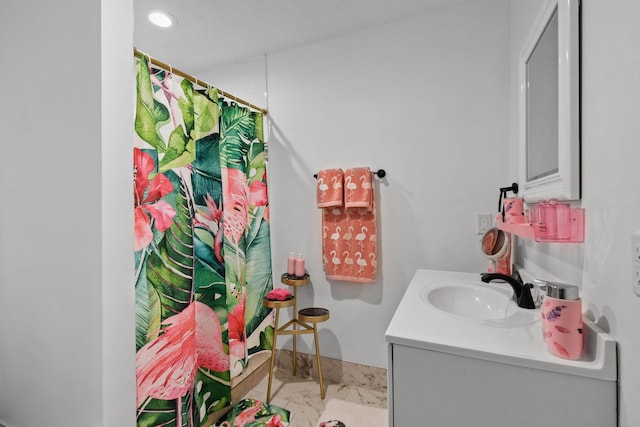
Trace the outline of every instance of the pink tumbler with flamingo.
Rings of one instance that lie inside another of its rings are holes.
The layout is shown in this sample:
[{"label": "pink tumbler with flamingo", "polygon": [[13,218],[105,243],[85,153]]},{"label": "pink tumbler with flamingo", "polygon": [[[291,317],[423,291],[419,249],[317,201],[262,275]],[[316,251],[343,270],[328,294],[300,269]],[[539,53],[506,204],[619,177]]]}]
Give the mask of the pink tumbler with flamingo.
[{"label": "pink tumbler with flamingo", "polygon": [[525,221],[523,207],[523,198],[505,198],[503,202],[503,207],[505,215],[505,222],[515,224],[524,223]]},{"label": "pink tumbler with flamingo", "polygon": [[547,282],[547,294],[543,300],[541,308],[543,335],[545,339],[548,351],[555,356],[566,359],[575,360],[582,358],[585,345],[585,338],[582,314],[582,307],[577,286],[559,283]]}]

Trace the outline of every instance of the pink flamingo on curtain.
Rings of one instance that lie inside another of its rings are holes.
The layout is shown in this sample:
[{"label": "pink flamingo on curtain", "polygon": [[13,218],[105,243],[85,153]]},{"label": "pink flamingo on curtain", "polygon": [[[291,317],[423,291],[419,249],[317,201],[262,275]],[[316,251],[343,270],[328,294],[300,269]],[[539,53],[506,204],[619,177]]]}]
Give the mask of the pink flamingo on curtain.
[{"label": "pink flamingo on curtain", "polygon": [[143,346],[136,354],[137,404],[141,413],[150,398],[169,400],[177,399],[176,426],[182,426],[182,398],[194,385],[197,369],[203,367],[220,373],[229,370],[229,357],[222,348],[221,326],[214,310],[202,303],[195,301],[181,312],[166,319],[162,324],[166,326],[162,329],[159,337]]}]

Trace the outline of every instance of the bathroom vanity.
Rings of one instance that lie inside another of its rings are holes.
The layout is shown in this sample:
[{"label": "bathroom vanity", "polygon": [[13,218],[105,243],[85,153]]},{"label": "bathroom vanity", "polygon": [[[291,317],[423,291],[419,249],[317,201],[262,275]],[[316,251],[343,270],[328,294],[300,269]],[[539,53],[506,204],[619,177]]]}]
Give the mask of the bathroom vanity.
[{"label": "bathroom vanity", "polygon": [[486,427],[532,427],[547,426],[615,427],[617,423],[617,350],[615,340],[592,323],[585,321],[586,345],[585,357],[577,361],[561,359],[548,353],[542,338],[539,309],[530,310],[519,308],[511,298],[512,291],[506,283],[482,283],[479,274],[425,270],[418,270],[409,285],[386,331],[388,357],[389,424],[396,427],[415,426],[458,427],[463,426]]}]

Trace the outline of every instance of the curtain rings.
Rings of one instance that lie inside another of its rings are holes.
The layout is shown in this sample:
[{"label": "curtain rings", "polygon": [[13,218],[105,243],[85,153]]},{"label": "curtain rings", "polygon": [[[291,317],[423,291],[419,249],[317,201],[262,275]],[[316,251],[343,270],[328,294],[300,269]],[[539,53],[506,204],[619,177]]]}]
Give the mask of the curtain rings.
[{"label": "curtain rings", "polygon": [[148,54],[146,54],[147,60],[147,64],[149,71],[150,73],[152,69],[152,59],[150,55]]}]

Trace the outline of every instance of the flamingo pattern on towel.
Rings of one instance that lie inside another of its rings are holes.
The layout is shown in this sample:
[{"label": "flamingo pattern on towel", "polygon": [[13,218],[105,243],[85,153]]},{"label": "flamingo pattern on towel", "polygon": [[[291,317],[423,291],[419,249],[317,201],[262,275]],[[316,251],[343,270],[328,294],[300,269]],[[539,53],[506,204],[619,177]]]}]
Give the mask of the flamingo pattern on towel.
[{"label": "flamingo pattern on towel", "polygon": [[[376,214],[375,201],[373,197],[373,184],[371,179],[354,179],[354,175],[349,169],[345,171],[344,194],[345,205],[349,199],[353,200],[353,194],[349,195],[350,191],[357,192],[361,189],[363,182],[369,194],[358,198],[359,208],[332,207],[323,209],[322,216],[322,246],[323,264],[326,277],[331,280],[349,281],[365,283],[374,283],[377,275],[377,253]],[[367,169],[370,178],[372,173]]]},{"label": "flamingo pattern on towel", "polygon": [[317,183],[316,194],[317,206],[320,208],[325,208],[343,205],[343,171],[340,169],[327,169],[319,172],[317,176]]},{"label": "flamingo pattern on towel", "polygon": [[368,167],[348,168],[344,173],[345,188],[344,195],[344,207],[347,209],[363,208],[369,210],[372,208],[373,196],[372,172]]}]

